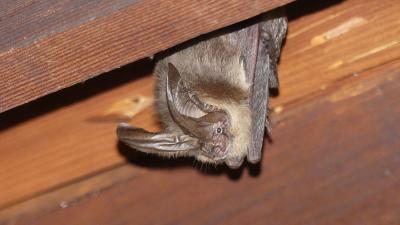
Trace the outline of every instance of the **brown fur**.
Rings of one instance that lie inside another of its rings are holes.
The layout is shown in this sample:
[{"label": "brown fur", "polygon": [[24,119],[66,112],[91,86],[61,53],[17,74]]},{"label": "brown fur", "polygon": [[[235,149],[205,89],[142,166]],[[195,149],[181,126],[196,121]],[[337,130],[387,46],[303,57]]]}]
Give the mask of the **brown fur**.
[{"label": "brown fur", "polygon": [[[244,156],[247,150],[247,143],[250,139],[249,129],[251,118],[248,100],[250,84],[246,80],[244,68],[240,61],[240,50],[238,46],[228,40],[229,34],[216,37],[206,41],[201,42],[169,56],[160,61],[156,65],[155,71],[157,82],[157,88],[156,92],[157,98],[156,104],[166,130],[173,132],[184,133],[174,121],[168,111],[166,100],[166,77],[168,74],[168,63],[172,63],[178,70],[183,80],[189,86],[191,90],[198,94],[199,98],[208,103],[216,106],[227,111],[231,116],[232,126],[230,131],[234,136],[229,147],[229,155],[237,155]],[[213,160],[202,155],[197,155],[198,160],[212,162]]]}]

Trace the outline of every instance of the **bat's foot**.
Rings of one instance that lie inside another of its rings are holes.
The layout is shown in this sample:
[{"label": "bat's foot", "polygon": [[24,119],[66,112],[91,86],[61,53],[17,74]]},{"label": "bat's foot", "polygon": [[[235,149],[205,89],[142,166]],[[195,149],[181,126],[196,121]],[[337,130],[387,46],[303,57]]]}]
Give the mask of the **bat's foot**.
[{"label": "bat's foot", "polygon": [[265,120],[265,128],[266,128],[268,133],[271,133],[272,129],[272,127],[270,122],[268,118],[268,116]]}]

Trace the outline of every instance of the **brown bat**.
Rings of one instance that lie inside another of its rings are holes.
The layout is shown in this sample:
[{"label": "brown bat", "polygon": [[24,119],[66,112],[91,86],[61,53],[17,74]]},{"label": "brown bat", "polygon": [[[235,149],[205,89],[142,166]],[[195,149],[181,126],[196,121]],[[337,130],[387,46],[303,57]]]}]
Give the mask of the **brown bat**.
[{"label": "brown bat", "polygon": [[156,81],[156,105],[165,129],[162,133],[154,133],[122,123],[117,127],[117,134],[120,140],[129,146],[142,152],[158,154],[164,156],[193,156],[199,161],[219,164],[224,162],[231,168],[239,168],[246,156],[249,162],[256,163],[261,160],[264,128],[270,129],[267,117],[269,88],[278,88],[276,68],[282,42],[286,34],[287,26],[287,21],[280,11],[275,11],[262,16],[256,21],[241,27],[198,42],[166,56],[157,62],[155,69]]}]

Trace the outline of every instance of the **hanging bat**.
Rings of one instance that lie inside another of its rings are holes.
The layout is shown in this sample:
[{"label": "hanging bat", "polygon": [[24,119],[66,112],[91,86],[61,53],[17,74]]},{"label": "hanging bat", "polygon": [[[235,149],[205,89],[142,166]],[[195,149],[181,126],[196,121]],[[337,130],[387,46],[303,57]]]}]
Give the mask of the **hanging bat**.
[{"label": "hanging bat", "polygon": [[154,133],[122,123],[117,127],[117,134],[120,140],[129,146],[139,151],[167,156],[194,156],[198,161],[219,164],[224,162],[231,168],[239,168],[246,157],[249,162],[256,163],[261,159],[264,129],[270,130],[267,116],[268,106],[269,88],[278,88],[278,82],[276,69],[281,47],[287,28],[287,21],[280,11],[275,11],[264,15],[256,21],[234,30],[230,30],[186,47],[166,56],[157,62],[155,67],[156,83],[156,106],[165,130],[159,133]]}]

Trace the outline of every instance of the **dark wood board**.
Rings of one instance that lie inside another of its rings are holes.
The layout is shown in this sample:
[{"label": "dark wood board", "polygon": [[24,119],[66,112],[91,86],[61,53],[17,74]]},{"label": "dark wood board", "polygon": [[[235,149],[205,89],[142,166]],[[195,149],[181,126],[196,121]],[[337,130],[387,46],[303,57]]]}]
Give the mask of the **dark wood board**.
[{"label": "dark wood board", "polygon": [[6,1],[1,3],[0,16],[0,112],[4,111],[32,100],[88,79],[105,72],[153,54],[200,35],[237,22],[241,21],[290,2],[292,0],[253,0],[249,1],[231,0],[194,1],[184,0],[150,0],[136,1],[132,0],[98,1],[67,0],[59,1],[21,1]]},{"label": "dark wood board", "polygon": [[36,1],[28,0],[5,0],[0,3],[0,18],[3,18],[0,22],[0,52],[5,52],[10,49],[25,47],[55,34],[63,32],[91,21],[117,12],[138,2],[137,0],[115,0],[111,1],[101,0],[94,1],[76,0],[57,0],[59,1],[49,0]]}]

